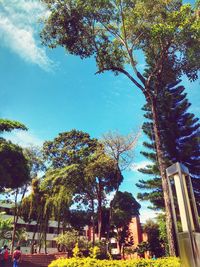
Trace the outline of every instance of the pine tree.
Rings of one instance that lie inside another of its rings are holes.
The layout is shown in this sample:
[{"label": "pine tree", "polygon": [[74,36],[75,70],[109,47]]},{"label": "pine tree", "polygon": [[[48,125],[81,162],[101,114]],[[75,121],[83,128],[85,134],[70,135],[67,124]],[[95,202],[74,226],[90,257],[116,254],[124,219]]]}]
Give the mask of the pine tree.
[{"label": "pine tree", "polygon": [[[180,80],[165,86],[168,87],[160,93],[158,105],[162,144],[167,167],[176,162],[182,162],[189,170],[192,178],[195,195],[199,209],[200,207],[200,187],[199,183],[200,173],[200,135],[199,120],[194,114],[187,112],[191,104],[187,100],[184,86],[180,85]],[[144,116],[147,120],[143,125],[143,130],[145,134],[150,140],[149,142],[142,143],[147,150],[140,153],[153,163],[138,171],[148,175],[152,176],[154,177],[146,180],[139,180],[137,187],[148,192],[138,194],[138,198],[141,200],[149,200],[154,206],[150,208],[157,209],[164,208],[164,204],[161,181],[159,174],[155,148],[151,110],[149,104],[147,104],[142,108],[146,112]]]}]

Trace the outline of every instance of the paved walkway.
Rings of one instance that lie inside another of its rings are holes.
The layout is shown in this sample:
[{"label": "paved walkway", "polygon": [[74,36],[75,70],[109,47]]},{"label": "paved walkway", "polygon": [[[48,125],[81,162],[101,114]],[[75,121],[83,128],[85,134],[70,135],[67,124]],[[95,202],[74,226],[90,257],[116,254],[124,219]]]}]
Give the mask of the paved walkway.
[{"label": "paved walkway", "polygon": [[[60,257],[66,257],[66,253],[62,254],[61,253],[59,254],[36,254],[32,255],[30,254],[26,254],[22,255],[22,260],[20,264],[20,267],[48,267],[49,264],[54,260]],[[11,257],[8,262],[5,266],[6,267],[12,267]],[[0,263],[0,267],[2,267],[1,265]]]}]

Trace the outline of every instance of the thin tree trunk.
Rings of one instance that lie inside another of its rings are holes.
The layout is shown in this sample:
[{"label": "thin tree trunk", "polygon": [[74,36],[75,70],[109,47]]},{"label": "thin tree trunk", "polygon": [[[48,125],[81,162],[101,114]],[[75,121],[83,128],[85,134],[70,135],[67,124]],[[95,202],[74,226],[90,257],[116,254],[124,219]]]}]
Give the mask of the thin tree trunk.
[{"label": "thin tree trunk", "polygon": [[33,234],[31,242],[31,246],[30,253],[33,254],[35,253],[34,248],[34,244],[35,236],[37,231],[37,227],[36,227]]},{"label": "thin tree trunk", "polygon": [[113,200],[111,200],[109,210],[109,216],[107,228],[107,237],[106,238],[108,243],[110,239],[110,227],[111,229],[110,225],[111,227],[112,216],[112,212],[113,204],[112,206]]},{"label": "thin tree trunk", "polygon": [[48,219],[47,216],[45,220],[44,233],[44,246],[45,254],[47,254],[47,237],[48,223]]},{"label": "thin tree trunk", "polygon": [[61,234],[60,233],[60,224],[61,220],[59,215],[58,222],[57,231],[57,235]]},{"label": "thin tree trunk", "polygon": [[101,186],[101,182],[99,179],[98,190],[98,237],[100,241],[101,239],[102,223],[102,191]]},{"label": "thin tree trunk", "polygon": [[[112,214],[113,204],[113,200],[111,200],[110,203],[109,212],[109,216],[107,228],[107,238],[106,236],[107,242],[109,242],[110,236],[110,227],[112,219]],[[118,183],[117,186],[114,196],[114,198],[119,190],[119,185],[120,187],[119,180],[119,175],[121,172],[119,166],[119,155],[116,159],[117,165],[116,178]]]},{"label": "thin tree trunk", "polygon": [[38,239],[39,243],[39,251],[37,252],[41,253],[42,243],[42,238],[43,234],[42,236],[43,229],[42,231],[43,227],[43,222],[44,224],[43,219],[41,216],[41,220],[40,223],[38,236],[39,238],[38,237],[39,241]]},{"label": "thin tree trunk", "polygon": [[15,203],[15,210],[14,215],[13,230],[12,236],[11,249],[11,253],[13,253],[14,247],[14,243],[16,232],[17,224],[19,217],[19,210],[21,206],[23,200],[26,192],[27,190],[27,185],[25,185],[24,190],[22,194],[21,200],[18,208],[17,205],[17,198],[19,190],[17,189],[16,188]]},{"label": "thin tree trunk", "polygon": [[16,214],[18,214],[17,209],[17,201],[18,191],[18,187],[16,190],[15,199],[15,203],[14,214],[13,229],[12,235],[11,250],[11,254],[13,253],[14,247],[14,243],[16,232],[16,224],[18,215]]},{"label": "thin tree trunk", "polygon": [[157,112],[156,107],[156,100],[152,99],[151,105],[152,109],[153,122],[153,126],[155,138],[156,150],[159,168],[161,176],[164,199],[166,215],[166,223],[167,231],[169,246],[169,252],[170,256],[175,256],[176,254],[175,243],[174,236],[174,232],[173,219],[171,209],[171,204],[169,194],[169,190],[166,173],[166,166],[164,161],[163,150],[162,152],[161,138],[159,128],[159,121]]},{"label": "thin tree trunk", "polygon": [[92,244],[94,248],[95,245],[95,225],[94,210],[94,199],[91,200],[92,215]]}]

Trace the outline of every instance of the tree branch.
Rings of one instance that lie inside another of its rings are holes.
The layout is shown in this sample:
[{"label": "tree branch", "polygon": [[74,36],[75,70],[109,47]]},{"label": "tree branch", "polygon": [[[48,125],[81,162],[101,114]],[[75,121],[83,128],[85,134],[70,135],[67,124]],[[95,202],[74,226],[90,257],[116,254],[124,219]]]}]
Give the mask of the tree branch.
[{"label": "tree branch", "polygon": [[146,98],[147,96],[146,91],[144,87],[140,84],[125,70],[121,68],[117,67],[112,67],[110,68],[104,68],[96,72],[95,74],[99,74],[105,71],[117,71],[126,75],[138,88],[142,91]]},{"label": "tree branch", "polygon": [[[124,44],[127,50],[130,60],[131,65],[136,75],[143,84],[144,86],[145,84],[145,79],[142,74],[138,71],[135,65],[135,62],[133,58],[133,46],[129,49],[127,40],[127,36],[125,22],[123,10],[122,3],[120,0],[120,10],[122,22],[122,26],[124,34]],[[142,33],[141,33],[136,40],[140,37]]]}]

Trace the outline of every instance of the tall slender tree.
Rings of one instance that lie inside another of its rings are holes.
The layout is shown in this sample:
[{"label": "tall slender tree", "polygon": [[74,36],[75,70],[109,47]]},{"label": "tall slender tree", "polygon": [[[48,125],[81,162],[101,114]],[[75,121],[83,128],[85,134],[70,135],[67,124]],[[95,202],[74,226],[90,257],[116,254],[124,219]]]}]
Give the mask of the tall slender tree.
[{"label": "tall slender tree", "polygon": [[[167,58],[173,56],[175,60],[175,64],[180,73],[185,73],[190,80],[195,80],[200,67],[199,58],[199,17],[197,11],[188,4],[183,5],[180,0],[171,0],[167,1],[163,0],[150,1],[142,0],[108,0],[104,1],[100,0],[90,0],[86,1],[82,0],[66,0],[62,1],[56,0],[51,1],[47,0],[43,0],[50,12],[49,16],[44,22],[44,28],[41,34],[44,43],[50,47],[62,46],[71,54],[80,56],[83,59],[94,55],[98,68],[97,74],[107,71],[112,71],[116,74],[122,73],[128,77],[135,87],[143,93],[147,101],[151,103],[155,140],[159,169],[161,174],[167,220],[167,229],[171,255],[175,255],[175,247],[173,239],[172,218],[170,207],[169,191],[165,171],[166,167],[162,150],[157,109],[157,100],[160,89],[160,80],[165,73],[163,71],[163,66]],[[136,56],[138,49],[142,50],[144,55],[147,60],[151,57],[153,66],[151,73],[146,77],[138,71]]]},{"label": "tall slender tree", "polygon": [[[181,81],[177,80],[174,84],[166,85],[167,88],[165,89],[160,97],[161,99],[158,105],[160,126],[162,143],[162,148],[164,152],[166,164],[169,165],[176,162],[180,162],[187,166],[192,177],[195,195],[199,208],[200,202],[200,188],[199,184],[200,174],[200,128],[199,119],[193,114],[188,111],[190,104],[187,99],[184,86],[180,85]],[[163,194],[162,190],[161,181],[159,173],[155,147],[155,142],[153,130],[151,109],[148,104],[142,109],[147,112],[144,115],[147,120],[143,125],[143,131],[151,141],[143,142],[144,147],[148,150],[141,152],[152,164],[150,164],[144,168],[139,170],[141,172],[153,176],[153,179],[144,180],[140,180],[137,186],[141,189],[149,191],[150,192],[140,193],[138,195],[139,199],[144,200],[149,200],[153,204],[153,208],[157,209],[164,208]]]},{"label": "tall slender tree", "polygon": [[[109,132],[103,135],[103,137],[102,142],[105,148],[106,153],[116,162],[116,176],[115,178],[118,183],[115,189],[115,192],[113,192],[113,199],[117,193],[119,189],[119,187],[121,183],[121,172],[128,168],[133,161],[134,155],[134,149],[137,143],[137,142],[140,132],[136,134],[131,133],[127,135],[122,135],[117,132]],[[107,239],[109,242],[110,236],[110,226],[112,218],[112,210],[113,200],[111,200],[110,202],[109,209],[109,219],[107,223]]]}]

